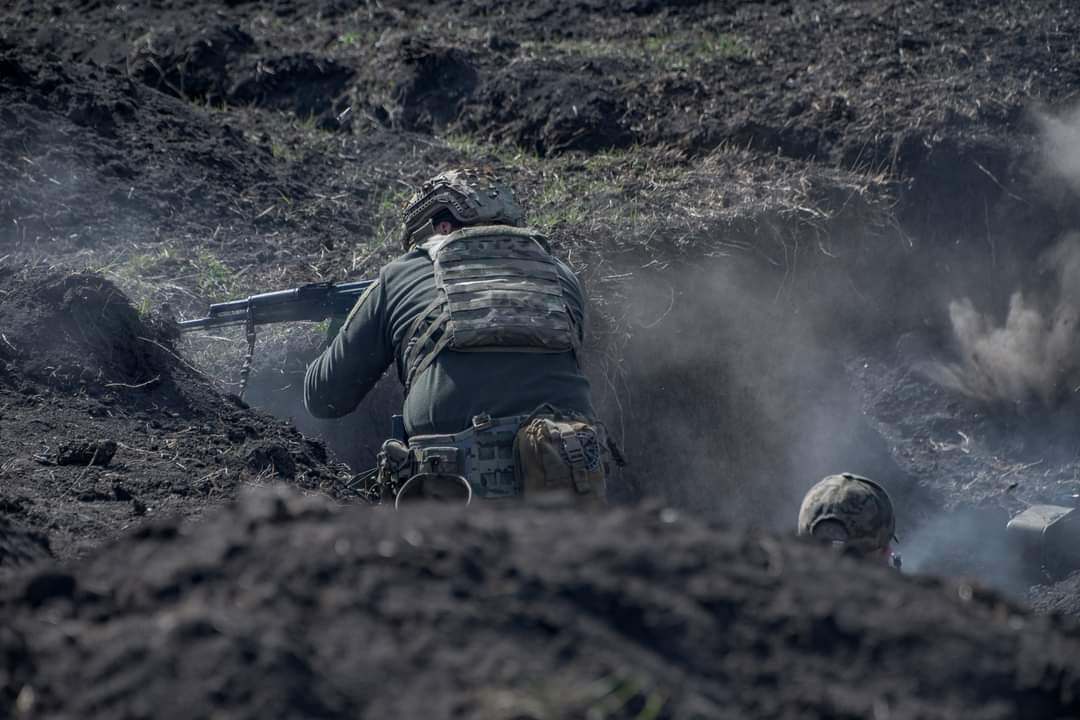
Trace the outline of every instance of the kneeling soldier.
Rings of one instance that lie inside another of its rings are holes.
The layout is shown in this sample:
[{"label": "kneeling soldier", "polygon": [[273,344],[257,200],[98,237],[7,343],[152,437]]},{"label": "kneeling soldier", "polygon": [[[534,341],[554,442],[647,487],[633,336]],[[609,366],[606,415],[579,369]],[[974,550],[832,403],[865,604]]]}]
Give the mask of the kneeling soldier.
[{"label": "kneeling soldier", "polygon": [[428,497],[462,492],[464,497],[499,498],[526,496],[549,490],[566,490],[583,499],[603,500],[606,493],[606,462],[610,448],[603,428],[595,419],[589,383],[578,364],[585,331],[585,300],[575,273],[552,254],[545,236],[523,225],[524,215],[511,188],[489,173],[450,170],[425,182],[404,208],[402,242],[405,254],[383,267],[378,280],[360,298],[328,348],[307,368],[304,404],[317,417],[340,417],[352,411],[392,362],[405,389],[403,419],[408,441],[387,440],[380,455],[379,487],[384,498]]}]

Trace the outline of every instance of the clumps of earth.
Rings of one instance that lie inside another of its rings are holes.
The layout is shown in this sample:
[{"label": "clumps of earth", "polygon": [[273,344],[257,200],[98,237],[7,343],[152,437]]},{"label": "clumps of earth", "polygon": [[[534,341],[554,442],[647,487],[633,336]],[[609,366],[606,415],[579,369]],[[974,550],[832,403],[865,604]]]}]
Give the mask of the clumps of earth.
[{"label": "clumps of earth", "polygon": [[7,515],[16,513],[21,509],[18,504],[5,498],[3,506],[4,517],[0,517],[0,576],[7,572],[34,564],[52,558],[48,538],[43,534],[20,526],[7,519]]},{"label": "clumps of earth", "polygon": [[517,720],[557,717],[695,718],[722,717],[821,718],[852,717],[969,718],[1070,717],[1080,696],[1080,633],[1051,617],[1039,617],[969,585],[903,578],[886,567],[871,565],[785,537],[712,528],[667,508],[647,507],[594,514],[560,504],[500,509],[416,505],[404,513],[337,504],[283,489],[255,491],[196,525],[166,519],[149,524],[77,565],[34,570],[5,585],[0,602],[7,626],[0,636],[0,702],[11,717],[451,717]]},{"label": "clumps of earth", "polygon": [[[133,0],[123,3],[9,3],[0,8],[0,621],[0,717],[358,717],[598,718],[1075,717],[1078,693],[1078,574],[1030,588],[1030,567],[1014,567],[1004,540],[1004,520],[1032,502],[1071,502],[1078,489],[1075,408],[993,414],[920,376],[914,365],[947,344],[939,310],[963,295],[989,313],[1014,290],[1040,281],[1032,258],[1080,223],[1069,188],[1039,182],[1039,112],[1068,117],[1080,66],[1068,62],[1079,21],[1064,3],[904,3],[539,0],[531,3],[302,0],[212,3]],[[663,495],[656,505],[590,514],[566,506],[381,509],[357,506],[346,486],[383,440],[401,392],[386,382],[358,413],[331,426],[302,417],[298,381],[323,329],[262,331],[248,401],[234,396],[244,342],[228,332],[178,341],[165,301],[183,318],[205,311],[206,302],[325,279],[369,277],[397,250],[392,229],[404,195],[438,168],[486,163],[515,182],[535,221],[586,280],[599,320],[587,362],[600,408],[632,458],[616,499]],[[1029,609],[965,580],[914,578],[796,541],[788,533],[800,493],[823,472],[864,471],[895,491],[907,570],[1021,585]],[[738,525],[712,527],[668,505]]]},{"label": "clumps of earth", "polygon": [[110,388],[137,389],[162,382],[162,374],[169,376],[177,358],[161,343],[168,340],[167,330],[144,322],[129,301],[110,281],[84,273],[65,274],[30,272],[20,279],[11,269],[0,269],[0,280],[8,281],[2,311],[6,331],[0,358],[6,359],[6,372],[58,390],[71,392],[77,390],[98,395]]},{"label": "clumps of earth", "polygon": [[[42,271],[6,274],[7,300],[0,308],[7,345],[0,388],[0,441],[4,456],[0,502],[0,613],[0,712],[9,717],[145,717],[154,715],[272,717],[445,716],[486,718],[607,717],[864,717],[885,712],[901,717],[1065,717],[1080,692],[1080,632],[1054,615],[1043,617],[968,583],[905,578],[886,567],[833,553],[784,535],[712,527],[658,503],[594,513],[554,502],[520,507],[415,506],[402,512],[343,503],[347,471],[331,463],[320,445],[220,392],[173,351],[168,317],[142,317],[112,284],[96,275]],[[70,366],[59,378],[44,368]]]},{"label": "clumps of earth", "polygon": [[[0,504],[12,549],[0,565],[18,564],[50,552],[61,558],[77,556],[145,519],[167,514],[197,515],[209,506],[233,497],[240,486],[280,481],[339,497],[349,472],[331,461],[321,443],[304,437],[287,423],[251,409],[235,396],[223,395],[215,381],[188,364],[174,351],[175,326],[167,315],[141,315],[115,284],[95,274],[33,269],[18,272],[0,268],[3,285],[0,318]],[[43,542],[28,545],[24,538],[36,538]]]}]

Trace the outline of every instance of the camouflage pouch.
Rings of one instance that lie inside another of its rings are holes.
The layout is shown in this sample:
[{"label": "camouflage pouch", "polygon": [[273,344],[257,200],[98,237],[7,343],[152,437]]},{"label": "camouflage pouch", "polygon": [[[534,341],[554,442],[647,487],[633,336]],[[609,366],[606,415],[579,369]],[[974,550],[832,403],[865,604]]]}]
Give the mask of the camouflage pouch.
[{"label": "camouflage pouch", "polygon": [[605,463],[607,448],[602,427],[583,419],[556,415],[533,417],[516,434],[513,448],[515,471],[526,498],[549,492],[570,492],[576,496],[602,502],[606,497],[606,472]]}]

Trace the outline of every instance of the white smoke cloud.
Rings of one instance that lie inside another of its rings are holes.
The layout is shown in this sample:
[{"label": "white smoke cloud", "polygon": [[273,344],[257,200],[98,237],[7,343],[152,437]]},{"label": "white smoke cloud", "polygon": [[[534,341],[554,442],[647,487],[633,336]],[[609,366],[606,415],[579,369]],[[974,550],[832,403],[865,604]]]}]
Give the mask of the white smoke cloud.
[{"label": "white smoke cloud", "polygon": [[945,386],[986,402],[1026,403],[1036,399],[1049,406],[1075,390],[1080,382],[1080,234],[1072,233],[1040,258],[1040,265],[1052,273],[1053,283],[1049,288],[1029,292],[1015,291],[1010,298],[1008,311],[1003,323],[977,309],[969,298],[950,302],[949,315],[960,360],[948,363],[934,363],[926,369],[931,378]]},{"label": "white smoke cloud", "polygon": [[1080,195],[1080,105],[1071,111],[1058,116],[1042,113],[1035,117],[1041,133],[1041,148],[1044,168],[1050,178],[1063,181],[1076,195]]},{"label": "white smoke cloud", "polygon": [[[933,362],[923,368],[927,374],[941,384],[976,399],[990,403],[1025,403],[1037,400],[1050,407],[1080,388],[1080,233],[1069,233],[1053,248],[1038,257],[1038,268],[1048,282],[1035,288],[1017,289],[1011,295],[1006,316],[1002,322],[977,308],[968,297],[950,302],[949,313],[958,359],[948,362]],[[1058,116],[1043,114],[1037,115],[1044,176],[1047,181],[1080,197],[1080,111],[1079,107]]]}]

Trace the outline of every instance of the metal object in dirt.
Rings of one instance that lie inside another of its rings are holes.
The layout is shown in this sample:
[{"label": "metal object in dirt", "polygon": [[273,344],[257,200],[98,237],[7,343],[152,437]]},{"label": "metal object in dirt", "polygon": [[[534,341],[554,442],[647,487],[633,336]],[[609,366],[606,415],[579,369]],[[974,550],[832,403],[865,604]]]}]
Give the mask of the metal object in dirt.
[{"label": "metal object in dirt", "polygon": [[1028,508],[1011,519],[1007,525],[1007,535],[1012,545],[1029,567],[1040,570],[1041,574],[1052,579],[1059,578],[1080,567],[1080,509],[1051,505],[1036,505]]}]

